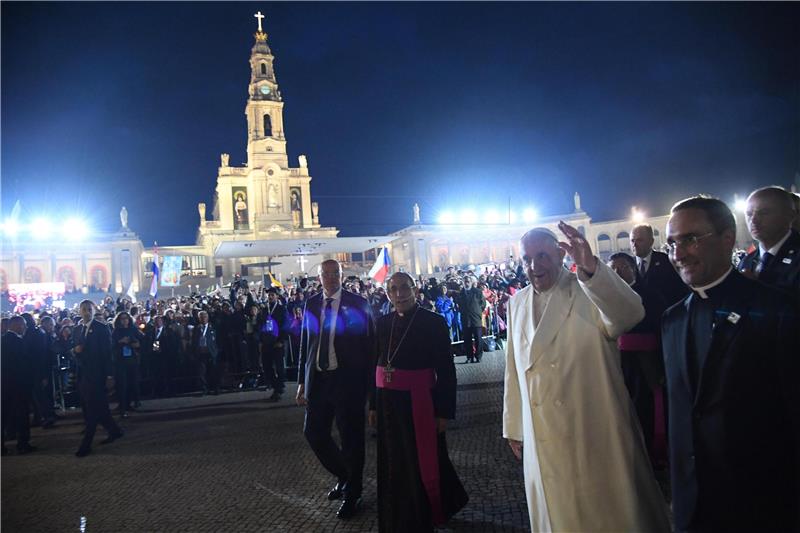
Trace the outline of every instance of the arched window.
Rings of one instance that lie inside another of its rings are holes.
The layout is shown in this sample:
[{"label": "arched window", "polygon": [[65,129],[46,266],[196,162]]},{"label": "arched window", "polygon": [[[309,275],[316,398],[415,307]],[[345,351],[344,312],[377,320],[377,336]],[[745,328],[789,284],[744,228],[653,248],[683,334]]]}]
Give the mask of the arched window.
[{"label": "arched window", "polygon": [[94,265],[90,270],[90,285],[94,286],[97,289],[102,290],[106,290],[108,286],[108,276],[107,269],[102,265]]},{"label": "arched window", "polygon": [[63,266],[58,269],[58,280],[64,282],[66,292],[73,292],[76,288],[76,277],[74,269],[70,266]]},{"label": "arched window", "polygon": [[598,253],[601,260],[606,261],[608,257],[611,253],[611,238],[606,234],[602,233],[597,236]]},{"label": "arched window", "polygon": [[618,251],[630,251],[630,237],[628,233],[623,231],[617,235],[617,247]]},{"label": "arched window", "polygon": [[265,63],[261,63],[260,66],[260,72],[262,75],[266,75],[267,73],[267,68]]},{"label": "arched window", "polygon": [[23,279],[25,283],[42,283],[42,273],[40,269],[36,267],[30,266],[24,269]]},{"label": "arched window", "polygon": [[656,229],[653,230],[654,240],[654,246],[656,247],[660,247],[661,243],[660,232]]},{"label": "arched window", "polygon": [[271,118],[269,114],[265,114],[263,117],[263,124],[264,136],[267,137],[271,137],[272,133]]}]

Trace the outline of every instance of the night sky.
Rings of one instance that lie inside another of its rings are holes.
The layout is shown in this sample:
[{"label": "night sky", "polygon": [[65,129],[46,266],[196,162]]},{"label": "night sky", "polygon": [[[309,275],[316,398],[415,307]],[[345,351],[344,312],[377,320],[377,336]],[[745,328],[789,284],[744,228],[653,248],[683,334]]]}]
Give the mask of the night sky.
[{"label": "night sky", "polygon": [[423,222],[434,223],[440,210],[487,206],[523,208],[532,204],[543,216],[572,212],[572,193],[581,192],[583,208],[596,220],[625,218],[634,204],[653,214],[665,214],[672,203],[690,194],[709,193],[727,200],[767,184],[791,185],[800,164],[800,3],[621,3],[435,3],[2,3],[2,205],[4,218],[19,199],[25,219],[44,213],[56,218],[83,213],[99,231],[117,230],[119,207],[127,205],[131,226],[147,245],[193,244],[198,223],[197,202],[206,201],[210,213],[220,152],[231,153],[231,165],[242,165],[247,157],[245,108],[256,11],[262,10],[285,107],[284,122],[291,166],[305,152],[312,177],[312,199],[320,203],[321,224],[340,228],[342,236],[384,233],[411,224],[411,204],[420,202]]}]

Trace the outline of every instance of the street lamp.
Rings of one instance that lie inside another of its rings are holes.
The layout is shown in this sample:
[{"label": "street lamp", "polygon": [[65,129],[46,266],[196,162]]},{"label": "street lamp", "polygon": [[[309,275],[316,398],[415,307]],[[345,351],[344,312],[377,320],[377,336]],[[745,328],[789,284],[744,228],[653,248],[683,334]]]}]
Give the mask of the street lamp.
[{"label": "street lamp", "polygon": [[639,224],[644,222],[646,217],[644,213],[636,208],[634,205],[631,210],[631,219],[635,224]]}]

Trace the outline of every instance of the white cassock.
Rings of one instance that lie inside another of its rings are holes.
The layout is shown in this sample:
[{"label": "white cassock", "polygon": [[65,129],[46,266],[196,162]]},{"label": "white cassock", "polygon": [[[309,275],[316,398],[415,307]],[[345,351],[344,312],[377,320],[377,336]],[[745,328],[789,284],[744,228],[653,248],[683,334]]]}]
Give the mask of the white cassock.
[{"label": "white cassock", "polygon": [[[624,281],[599,260],[595,274],[584,282],[566,270],[562,271],[555,286],[543,295],[535,294],[531,285],[515,294],[509,301],[503,423],[503,437],[523,441],[523,460],[525,487],[532,531],[581,532],[597,531],[630,532],[657,532],[670,530],[666,505],[653,473],[632,403],[624,384],[616,338],[644,318],[644,310],[639,297]],[[549,297],[538,325],[534,326],[534,299]]]}]

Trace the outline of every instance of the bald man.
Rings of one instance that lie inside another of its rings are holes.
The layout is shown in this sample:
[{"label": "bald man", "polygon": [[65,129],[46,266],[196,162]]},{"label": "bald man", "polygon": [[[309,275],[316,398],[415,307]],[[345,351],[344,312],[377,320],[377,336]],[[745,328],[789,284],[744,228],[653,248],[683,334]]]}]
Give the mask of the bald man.
[{"label": "bald man", "polygon": [[756,276],[759,281],[790,293],[796,299],[800,299],[800,233],[791,228],[796,216],[793,194],[779,187],[772,186],[759,189],[751,193],[747,200],[745,215],[748,230],[758,245],[757,249],[746,256],[739,265],[739,270]]},{"label": "bald man", "polygon": [[[348,519],[355,515],[360,506],[365,455],[365,417],[367,394],[374,379],[375,347],[374,325],[369,304],[364,298],[342,289],[342,272],[340,264],[334,260],[325,260],[321,266],[322,293],[309,298],[304,310],[299,353],[297,403],[306,407],[304,434],[313,451],[322,464],[336,479],[337,483],[328,493],[328,500],[343,500],[337,514],[339,519]],[[342,445],[336,443],[330,433],[335,419]]]}]

